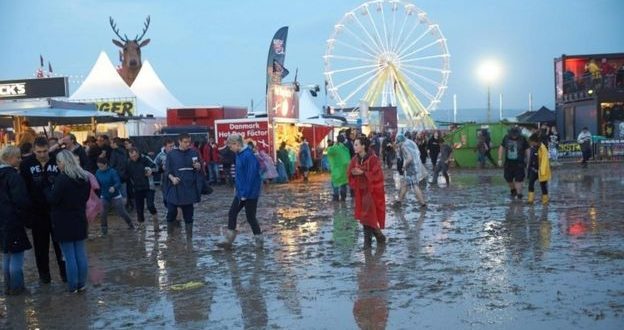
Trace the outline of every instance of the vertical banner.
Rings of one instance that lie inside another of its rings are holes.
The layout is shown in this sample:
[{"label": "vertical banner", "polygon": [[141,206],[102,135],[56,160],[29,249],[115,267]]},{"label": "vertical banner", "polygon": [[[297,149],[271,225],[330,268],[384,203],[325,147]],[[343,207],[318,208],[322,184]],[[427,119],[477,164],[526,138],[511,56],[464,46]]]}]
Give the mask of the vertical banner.
[{"label": "vertical banner", "polygon": [[268,54],[267,65],[266,92],[268,93],[270,86],[274,84],[280,85],[282,80],[289,73],[284,66],[286,47],[286,43],[288,31],[288,27],[286,26],[279,29],[275,34],[271,41]]},{"label": "vertical banner", "polygon": [[268,107],[267,112],[269,119],[278,118],[299,119],[299,104],[298,95],[293,84],[286,84],[282,85],[276,84],[271,84],[269,90],[267,97],[267,101]]}]

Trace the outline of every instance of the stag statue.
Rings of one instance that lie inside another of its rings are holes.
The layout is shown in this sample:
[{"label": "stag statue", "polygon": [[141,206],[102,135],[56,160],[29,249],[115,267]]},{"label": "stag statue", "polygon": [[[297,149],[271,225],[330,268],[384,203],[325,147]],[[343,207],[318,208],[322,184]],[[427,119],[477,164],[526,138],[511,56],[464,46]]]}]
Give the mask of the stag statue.
[{"label": "stag statue", "polygon": [[122,60],[122,66],[119,72],[121,76],[128,86],[131,86],[138,74],[142,66],[141,55],[141,48],[149,44],[150,39],[148,39],[141,41],[149,27],[150,21],[150,16],[148,16],[145,21],[143,30],[141,36],[137,35],[133,40],[129,39],[127,35],[121,36],[112,17],[109,17],[110,24],[113,30],[120,40],[113,39],[112,42],[117,46],[121,48],[123,52],[121,62]]}]

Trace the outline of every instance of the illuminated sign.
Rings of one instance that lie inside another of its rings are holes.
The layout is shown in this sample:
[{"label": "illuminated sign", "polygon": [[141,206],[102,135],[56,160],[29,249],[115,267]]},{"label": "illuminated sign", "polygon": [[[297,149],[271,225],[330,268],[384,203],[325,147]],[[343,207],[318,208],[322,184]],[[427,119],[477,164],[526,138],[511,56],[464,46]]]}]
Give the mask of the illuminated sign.
[{"label": "illuminated sign", "polygon": [[273,150],[273,142],[269,132],[269,126],[267,118],[263,119],[245,119],[223,120],[219,120],[215,121],[216,142],[219,145],[225,145],[228,136],[232,134],[240,134],[244,140],[253,140],[257,147],[266,151],[267,153],[272,154]]},{"label": "illuminated sign", "polygon": [[68,85],[66,77],[59,77],[55,78],[44,78],[36,79],[14,80],[0,81],[0,99],[10,100],[13,99],[39,98],[58,97],[64,97],[68,96]]},{"label": "illuminated sign", "polygon": [[135,113],[135,107],[133,101],[112,101],[108,102],[96,102],[96,104],[98,111],[115,113],[121,116],[133,116]]},{"label": "illuminated sign", "polygon": [[298,96],[293,85],[271,85],[268,97],[268,109],[269,117],[274,118],[285,118],[298,119],[299,115],[299,107]]}]

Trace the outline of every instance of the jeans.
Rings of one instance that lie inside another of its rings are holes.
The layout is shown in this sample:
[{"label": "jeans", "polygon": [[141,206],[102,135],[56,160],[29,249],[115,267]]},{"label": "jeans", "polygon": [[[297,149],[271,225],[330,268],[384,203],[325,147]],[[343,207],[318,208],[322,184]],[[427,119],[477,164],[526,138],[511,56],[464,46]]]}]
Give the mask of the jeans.
[{"label": "jeans", "polygon": [[167,214],[166,219],[168,224],[172,223],[176,220],[178,212],[178,208],[181,208],[182,210],[184,222],[187,224],[192,224],[193,222],[194,208],[194,204],[186,205],[174,205],[171,203],[167,203]]},{"label": "jeans", "polygon": [[333,194],[333,198],[335,201],[339,200],[339,196],[343,201],[346,200],[347,190],[347,184],[339,185],[341,186],[335,186],[332,182]]},{"label": "jeans", "polygon": [[11,290],[18,290],[23,288],[24,286],[23,263],[24,259],[24,252],[10,253],[4,253],[3,267],[4,273],[4,282],[6,287]]},{"label": "jeans", "polygon": [[155,190],[136,190],[135,193],[135,201],[136,205],[137,221],[141,223],[145,221],[144,213],[145,205],[145,201],[147,201],[147,207],[150,213],[150,214],[154,215],[158,213],[157,212],[154,201],[155,197]]},{"label": "jeans", "polygon": [[112,204],[115,209],[117,215],[124,219],[130,228],[133,228],[132,222],[124,206],[122,198],[114,198],[111,200],[102,199],[103,210],[101,216],[101,223],[102,231],[105,235],[107,232],[108,224],[107,219],[109,210]]},{"label": "jeans", "polygon": [[217,162],[209,162],[207,166],[208,167],[209,181],[213,183],[218,183],[219,181],[219,167]]},{"label": "jeans", "polygon": [[88,265],[85,240],[78,241],[68,241],[60,243],[65,260],[67,276],[67,280],[69,291],[74,291],[84,287],[87,279]]},{"label": "jeans", "polygon": [[256,217],[258,199],[246,199],[245,201],[241,201],[238,197],[234,197],[228,216],[229,216],[228,223],[228,229],[235,230],[237,225],[237,216],[244,206],[245,210],[246,216],[248,222],[252,229],[254,235],[258,235],[262,233]]},{"label": "jeans", "polygon": [[[37,214],[33,216],[32,235],[37,269],[40,278],[46,282],[49,282],[50,277],[49,255],[51,232],[51,222],[49,214]],[[66,278],[65,267],[59,243],[52,241],[53,248],[55,253],[60,275],[63,280]]]}]

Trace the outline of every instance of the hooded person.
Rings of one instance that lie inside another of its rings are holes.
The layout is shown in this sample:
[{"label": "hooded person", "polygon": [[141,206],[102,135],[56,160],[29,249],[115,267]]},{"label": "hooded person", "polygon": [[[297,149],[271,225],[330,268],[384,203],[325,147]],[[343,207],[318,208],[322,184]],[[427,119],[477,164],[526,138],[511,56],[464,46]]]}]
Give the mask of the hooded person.
[{"label": "hooded person", "polygon": [[427,172],[422,162],[420,162],[420,150],[418,145],[410,139],[406,138],[402,133],[396,136],[396,141],[399,147],[400,158],[403,159],[403,169],[404,173],[401,179],[400,184],[398,200],[396,201],[396,205],[399,206],[403,203],[408,190],[410,187],[414,192],[416,197],[421,207],[426,207],[426,202],[418,183],[427,177]]},{"label": "hooded person", "polygon": [[350,161],[350,155],[349,150],[345,145],[345,136],[339,135],[337,139],[337,143],[327,148],[327,156],[331,173],[331,182],[333,190],[333,200],[336,201],[340,200],[344,201],[346,200],[348,180],[347,171]]}]

